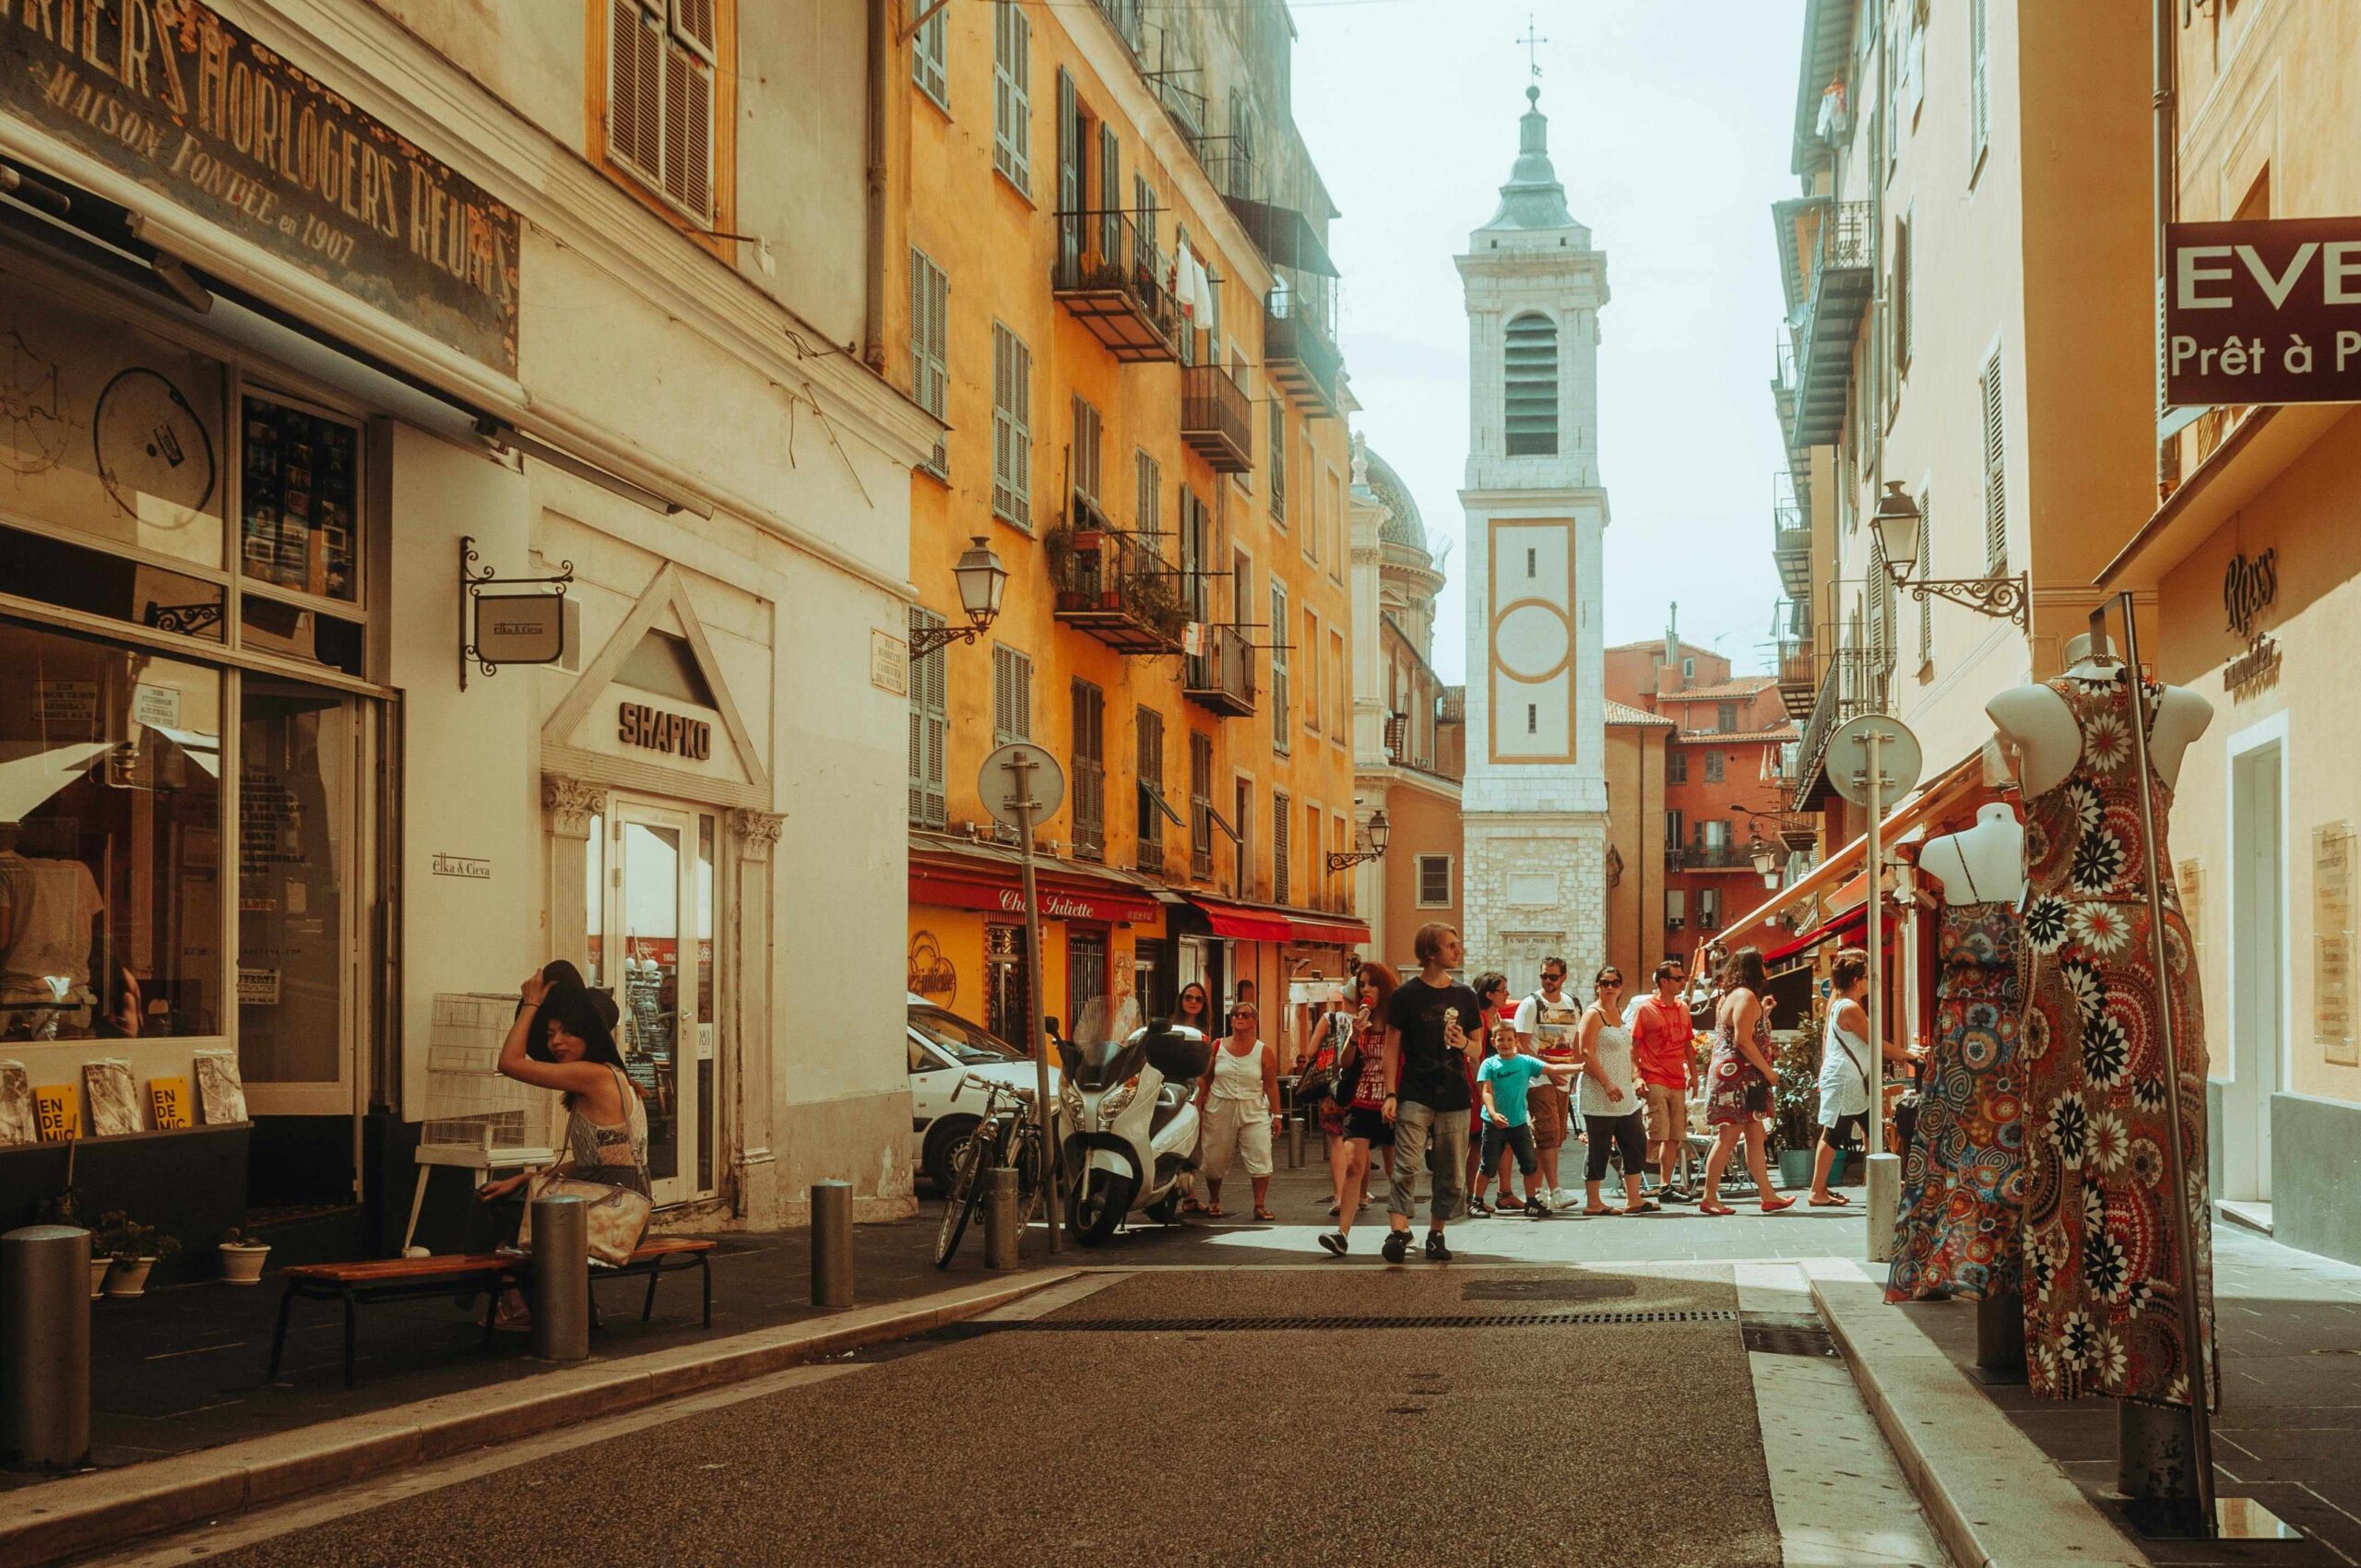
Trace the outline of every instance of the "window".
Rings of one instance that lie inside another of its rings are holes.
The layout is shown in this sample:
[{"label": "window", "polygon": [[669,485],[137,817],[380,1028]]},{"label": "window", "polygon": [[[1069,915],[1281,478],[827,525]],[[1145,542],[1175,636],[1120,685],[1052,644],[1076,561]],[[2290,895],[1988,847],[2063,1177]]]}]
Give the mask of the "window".
[{"label": "window", "polygon": [[1897,384],[1901,374],[1907,370],[1911,359],[1915,310],[1911,283],[1911,249],[1913,219],[1907,214],[1896,217],[1891,289],[1892,358]]},{"label": "window", "polygon": [[1289,717],[1290,667],[1287,637],[1290,624],[1287,595],[1284,585],[1275,576],[1270,583],[1271,688],[1274,749],[1283,754],[1290,749]]},{"label": "window", "polygon": [[1334,701],[1334,716],[1330,730],[1331,737],[1341,744],[1350,740],[1351,719],[1350,681],[1342,632],[1332,629],[1329,635],[1329,664]]},{"label": "window", "polygon": [[[1929,561],[1931,545],[1930,498],[1928,492],[1922,492],[1918,499],[1920,517],[1917,531],[1917,556],[1922,576],[1933,576]],[[1922,671],[1931,664],[1932,653],[1931,630],[1931,608],[1932,595],[1918,600],[1918,658]]]},{"label": "window", "polygon": [[1192,875],[1201,878],[1212,877],[1212,801],[1213,742],[1210,735],[1192,730],[1190,735],[1190,786],[1192,849]]},{"label": "window", "polygon": [[1326,881],[1323,844],[1323,811],[1316,802],[1308,802],[1306,807],[1305,843],[1307,853],[1307,881],[1314,890],[1310,897],[1316,898]]},{"label": "window", "polygon": [[1145,450],[1135,450],[1134,528],[1143,540],[1161,553],[1162,546],[1156,541],[1160,534],[1160,465]]},{"label": "window", "polygon": [[1305,690],[1306,700],[1303,706],[1303,723],[1306,731],[1317,734],[1322,727],[1322,713],[1325,700],[1320,659],[1323,647],[1320,624],[1316,614],[1307,607],[1302,615]]},{"label": "window", "polygon": [[1688,755],[1684,749],[1671,748],[1667,753],[1669,781],[1673,783],[1687,783],[1689,778]]},{"label": "window", "polygon": [[606,143],[608,158],[668,204],[703,227],[713,224],[716,146],[715,64],[718,57],[718,16],[726,10],[730,0],[607,0],[610,20]]},{"label": "window", "polygon": [[1105,838],[1104,690],[1090,683],[1076,678],[1072,683],[1073,726],[1071,748],[1074,849],[1077,857],[1097,860],[1104,857]]},{"label": "window", "polygon": [[1708,783],[1720,783],[1725,781],[1726,754],[1719,750],[1707,750],[1703,756],[1703,780]]},{"label": "window", "polygon": [[1292,901],[1291,859],[1292,802],[1286,793],[1275,790],[1273,796],[1273,902],[1285,905]]},{"label": "window", "polygon": [[1032,526],[1030,469],[1031,443],[1029,418],[1031,356],[1023,342],[1004,326],[996,322],[993,328],[993,393],[994,476],[992,507],[993,516],[1029,531]]},{"label": "window", "polygon": [[1696,906],[1698,928],[1702,931],[1713,931],[1718,929],[1721,923],[1720,889],[1710,886],[1697,888]]},{"label": "window", "polygon": [[[943,648],[909,662],[908,817],[911,825],[938,829],[947,826],[947,654]],[[943,617],[915,606],[908,611],[908,624],[911,635],[944,624]]]},{"label": "window", "polygon": [[1452,857],[1442,854],[1422,854],[1416,857],[1417,879],[1417,905],[1422,909],[1448,908],[1450,904]]},{"label": "window", "polygon": [[1235,835],[1234,847],[1235,891],[1240,897],[1252,897],[1253,882],[1253,785],[1250,778],[1238,778],[1234,787]]},{"label": "window", "polygon": [[1559,367],[1558,329],[1555,321],[1537,314],[1527,314],[1512,320],[1506,327],[1505,373],[1506,455],[1555,455],[1559,450]]},{"label": "window", "polygon": [[1525,552],[1525,576],[1529,581],[1537,578],[1537,549],[1528,547]]},{"label": "window", "polygon": [[[1019,191],[1029,195],[1029,99],[1031,24],[1020,6],[1010,0],[996,0],[994,47],[994,168]],[[943,18],[940,12],[928,25],[932,27]]]},{"label": "window", "polygon": [[1098,410],[1077,394],[1072,399],[1073,452],[1072,453],[1074,491],[1096,505],[1101,505],[1101,444],[1102,422]]},{"label": "window", "polygon": [[1684,680],[1693,679],[1695,672],[1695,660],[1693,657],[1685,657],[1680,660],[1681,673]]},{"label": "window", "polygon": [[1974,183],[1988,147],[1989,121],[1988,0],[1969,0],[1969,83],[1970,184]]},{"label": "window", "polygon": [[1141,706],[1135,715],[1136,826],[1139,866],[1145,870],[1161,872],[1166,806],[1162,804],[1164,726],[1161,713]]},{"label": "window", "polygon": [[1997,348],[1986,363],[1979,386],[1983,417],[1985,529],[1987,575],[2004,575],[2008,566],[2008,536],[2005,478],[2005,438],[2001,358]]},{"label": "window", "polygon": [[947,43],[949,6],[939,7],[912,35],[912,77],[920,90],[947,113]]},{"label": "window", "polygon": [[1738,729],[1738,706],[1734,703],[1719,703],[1716,709],[1716,731],[1722,733],[1734,733]]},{"label": "window", "polygon": [[[914,247],[910,253],[911,312],[910,332],[912,398],[938,420],[947,422],[947,337],[948,333],[947,275],[924,254]],[[947,478],[947,438],[938,436],[928,469],[939,478]]]},{"label": "window", "polygon": [[1667,810],[1665,818],[1667,846],[1677,849],[1683,843],[1684,814],[1680,810]]},{"label": "window", "polygon": [[1527,704],[1525,709],[1525,732],[1529,735],[1537,734],[1537,704]]},{"label": "window", "polygon": [[1267,457],[1269,469],[1269,511],[1275,524],[1284,528],[1287,517],[1287,438],[1286,408],[1284,399],[1274,397],[1269,403],[1269,443]]},{"label": "window", "polygon": [[993,705],[995,747],[1014,741],[1031,740],[1031,661],[1026,654],[996,643],[992,651]]},{"label": "window", "polygon": [[1679,888],[1669,888],[1665,893],[1665,926],[1667,931],[1677,932],[1686,928],[1686,890]]},{"label": "window", "polygon": [[1890,582],[1881,540],[1873,529],[1871,533],[1869,580],[1865,586],[1868,646],[1872,666],[1880,670],[1890,667],[1892,651],[1888,597],[1885,588]]},{"label": "window", "polygon": [[1697,825],[1699,841],[1711,849],[1726,849],[1732,843],[1732,826],[1730,823],[1718,819],[1709,819]]}]

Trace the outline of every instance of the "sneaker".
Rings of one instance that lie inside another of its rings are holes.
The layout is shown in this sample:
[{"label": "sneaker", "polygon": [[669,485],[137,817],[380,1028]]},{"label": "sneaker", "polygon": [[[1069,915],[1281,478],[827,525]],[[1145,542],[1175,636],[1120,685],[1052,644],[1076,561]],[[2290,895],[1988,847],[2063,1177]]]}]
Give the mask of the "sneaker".
[{"label": "sneaker", "polygon": [[1469,1216],[1478,1218],[1489,1218],[1494,1213],[1481,1197],[1470,1197],[1466,1206]]},{"label": "sneaker", "polygon": [[1551,1212],[1551,1206],[1546,1194],[1537,1194],[1525,1206],[1525,1211],[1529,1218],[1537,1220],[1548,1218]]},{"label": "sneaker", "polygon": [[1442,1231],[1430,1231],[1425,1241],[1425,1253],[1430,1261],[1441,1263],[1447,1263],[1453,1260],[1453,1254],[1445,1244]]},{"label": "sneaker", "polygon": [[1405,1261],[1409,1244],[1409,1232],[1406,1229],[1391,1230],[1382,1248],[1382,1256],[1387,1263],[1399,1265]]},{"label": "sneaker", "polygon": [[1331,1254],[1341,1257],[1347,1254],[1348,1244],[1347,1238],[1343,1232],[1322,1233],[1318,1238],[1319,1243]]},{"label": "sneaker", "polygon": [[1659,1189],[1655,1195],[1661,1202],[1668,1203],[1691,1204],[1699,1201],[1699,1194],[1680,1185],[1667,1185]]}]

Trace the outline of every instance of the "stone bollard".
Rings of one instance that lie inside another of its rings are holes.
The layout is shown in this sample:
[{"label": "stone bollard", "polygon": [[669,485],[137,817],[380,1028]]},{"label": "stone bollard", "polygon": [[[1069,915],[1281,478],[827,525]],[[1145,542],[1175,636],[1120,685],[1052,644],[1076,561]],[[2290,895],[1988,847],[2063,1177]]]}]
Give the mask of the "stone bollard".
[{"label": "stone bollard", "polygon": [[555,1361],[576,1361],[588,1359],[590,1291],[588,1280],[587,1215],[581,1198],[564,1195],[546,1195],[532,1200],[531,1352],[536,1358]]},{"label": "stone bollard", "polygon": [[40,1224],[0,1234],[0,1463],[68,1469],[87,1462],[90,1446],[90,1390],[89,1232],[71,1226]]},{"label": "stone bollard", "polygon": [[811,1188],[811,1304],[825,1308],[847,1308],[854,1303],[854,1286],[849,1183],[839,1181],[815,1182]]},{"label": "stone bollard", "polygon": [[985,1262],[988,1268],[1005,1270],[1019,1267],[1022,1229],[1019,1221],[1021,1197],[1017,1170],[1005,1166],[993,1168],[985,1173],[987,1187],[984,1208],[985,1227]]}]

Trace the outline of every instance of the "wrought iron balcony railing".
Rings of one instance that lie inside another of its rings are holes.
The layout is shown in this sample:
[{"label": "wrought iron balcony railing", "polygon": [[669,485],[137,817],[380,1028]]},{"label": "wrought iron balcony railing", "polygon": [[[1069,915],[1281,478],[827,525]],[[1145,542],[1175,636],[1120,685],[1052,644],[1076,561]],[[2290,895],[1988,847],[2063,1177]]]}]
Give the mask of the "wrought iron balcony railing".
[{"label": "wrought iron balcony railing", "polygon": [[1179,357],[1179,343],[1187,327],[1173,294],[1169,265],[1161,251],[1145,239],[1133,214],[1115,210],[1066,211],[1057,215],[1059,247],[1053,268],[1052,292],[1082,324],[1121,361],[1127,362],[1171,362]]},{"label": "wrought iron balcony railing", "polygon": [[1054,617],[1122,653],[1152,656],[1180,652],[1187,614],[1179,592],[1179,577],[1146,538],[1106,524],[1095,506],[1077,496],[1068,523],[1051,530],[1044,541],[1055,593]]},{"label": "wrought iron balcony railing", "polygon": [[1226,473],[1244,473],[1253,469],[1252,402],[1245,391],[1225,368],[1212,363],[1182,367],[1180,432],[1183,441],[1216,470]]},{"label": "wrought iron balcony railing", "polygon": [[1256,710],[1255,648],[1240,628],[1226,624],[1202,625],[1199,635],[1204,639],[1204,651],[1189,656],[1185,661],[1183,695],[1210,711],[1228,717],[1249,717]]},{"label": "wrought iron balcony railing", "polygon": [[1874,288],[1878,220],[1876,202],[1830,202],[1815,204],[1797,214],[1804,249],[1810,258],[1810,291],[1797,335],[1796,416],[1790,434],[1790,445],[1808,446],[1833,444],[1842,431],[1849,398],[1854,345]]},{"label": "wrought iron balcony railing", "polygon": [[1797,780],[1791,809],[1798,813],[1817,809],[1831,790],[1824,765],[1828,745],[1835,730],[1860,714],[1885,711],[1884,665],[1870,649],[1845,647],[1831,654],[1823,669],[1818,694],[1799,742]]},{"label": "wrought iron balcony railing", "polygon": [[1342,357],[1327,318],[1329,295],[1299,289],[1275,290],[1265,307],[1264,366],[1272,377],[1307,414],[1334,418],[1339,411],[1337,393]]}]

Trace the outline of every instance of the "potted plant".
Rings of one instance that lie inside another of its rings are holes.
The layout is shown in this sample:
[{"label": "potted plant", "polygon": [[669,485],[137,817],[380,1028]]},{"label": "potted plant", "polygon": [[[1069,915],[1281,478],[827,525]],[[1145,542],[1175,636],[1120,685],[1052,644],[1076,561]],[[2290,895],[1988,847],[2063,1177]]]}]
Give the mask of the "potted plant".
[{"label": "potted plant", "polygon": [[270,1249],[270,1243],[251,1239],[238,1228],[233,1227],[227,1230],[219,1245],[223,1280],[228,1283],[250,1286],[258,1284]]},{"label": "potted plant", "polygon": [[1792,1190],[1808,1184],[1810,1180],[1818,1097],[1818,1067],[1813,1048],[1814,1037],[1808,1029],[1793,1033],[1773,1061],[1777,1072],[1773,1096],[1774,1122],[1773,1132],[1778,1155],[1782,1187]]},{"label": "potted plant", "polygon": [[178,1253],[179,1241],[153,1227],[130,1220],[126,1212],[118,1210],[104,1214],[95,1245],[111,1258],[112,1266],[106,1279],[105,1294],[116,1298],[135,1298],[143,1295],[148,1275],[155,1264]]}]

